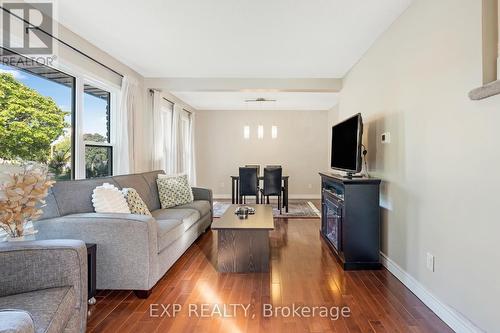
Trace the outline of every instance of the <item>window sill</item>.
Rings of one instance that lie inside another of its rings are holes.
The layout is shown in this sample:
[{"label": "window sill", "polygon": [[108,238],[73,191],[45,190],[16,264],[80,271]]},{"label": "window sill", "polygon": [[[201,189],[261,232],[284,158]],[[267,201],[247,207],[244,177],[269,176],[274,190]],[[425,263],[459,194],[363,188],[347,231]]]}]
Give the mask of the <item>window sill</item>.
[{"label": "window sill", "polygon": [[500,80],[497,80],[492,82],[472,90],[469,93],[469,98],[472,100],[480,100],[500,94]]}]

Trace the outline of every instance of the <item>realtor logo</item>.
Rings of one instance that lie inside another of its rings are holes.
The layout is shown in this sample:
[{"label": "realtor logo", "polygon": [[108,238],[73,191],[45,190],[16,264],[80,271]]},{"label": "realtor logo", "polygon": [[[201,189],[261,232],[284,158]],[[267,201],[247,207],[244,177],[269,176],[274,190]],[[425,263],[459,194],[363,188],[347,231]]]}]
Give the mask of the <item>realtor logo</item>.
[{"label": "realtor logo", "polygon": [[22,54],[52,54],[53,48],[53,40],[51,36],[53,33],[53,4],[49,3],[3,2],[1,5],[3,9],[2,21],[3,35],[3,45],[7,48],[15,52]]}]

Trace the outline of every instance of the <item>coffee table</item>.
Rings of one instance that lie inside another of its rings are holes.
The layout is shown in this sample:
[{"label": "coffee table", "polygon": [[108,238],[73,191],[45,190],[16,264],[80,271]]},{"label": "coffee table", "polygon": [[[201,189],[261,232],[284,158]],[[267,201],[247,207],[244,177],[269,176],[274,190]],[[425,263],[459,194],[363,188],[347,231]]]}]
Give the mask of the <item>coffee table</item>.
[{"label": "coffee table", "polygon": [[237,272],[241,273],[256,272],[269,272],[269,266],[270,248],[269,245],[269,231],[274,229],[274,220],[271,205],[247,205],[256,209],[255,215],[249,215],[248,219],[240,219],[234,212],[239,205],[231,205],[221,217],[213,222],[211,228],[218,231],[218,242],[217,267],[219,272]]}]

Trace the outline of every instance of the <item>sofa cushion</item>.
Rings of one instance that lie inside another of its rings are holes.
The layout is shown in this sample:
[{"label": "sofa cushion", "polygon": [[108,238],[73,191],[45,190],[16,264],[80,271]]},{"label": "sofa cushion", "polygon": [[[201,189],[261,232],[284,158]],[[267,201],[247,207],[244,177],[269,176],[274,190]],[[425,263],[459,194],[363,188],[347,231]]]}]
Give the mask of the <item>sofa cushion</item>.
[{"label": "sofa cushion", "polygon": [[200,214],[201,218],[207,214],[211,211],[211,206],[209,201],[203,200],[195,200],[193,202],[178,206],[174,207],[171,208],[174,209],[182,209],[186,208],[193,209],[197,210]]},{"label": "sofa cushion", "polygon": [[191,209],[173,209],[160,209],[152,212],[153,217],[157,220],[177,220],[181,221],[184,227],[184,231],[187,230],[195,223],[201,218],[200,214],[197,210]]},{"label": "sofa cushion", "polygon": [[157,183],[160,201],[161,203],[161,208],[171,208],[176,206],[185,204],[189,203],[193,201],[193,195],[192,190],[189,184],[188,179],[186,174],[182,174],[178,175],[158,175]]},{"label": "sofa cushion", "polygon": [[97,186],[101,186],[102,184],[107,183],[117,186],[119,185],[110,177],[85,180],[61,181],[55,183],[52,189],[55,199],[57,203],[60,215],[63,216],[71,214],[95,212],[92,202],[92,195],[93,191]]},{"label": "sofa cushion", "polygon": [[62,332],[66,326],[76,306],[76,298],[75,293],[72,287],[60,287],[40,290],[24,293],[6,296],[0,298],[0,308],[18,309],[28,311],[31,315],[35,325],[35,332],[39,333],[46,332]]},{"label": "sofa cushion", "polygon": [[35,328],[33,320],[31,316],[28,312],[21,310],[0,310],[0,333],[35,333]]},{"label": "sofa cushion", "polygon": [[52,188],[49,188],[47,197],[45,199],[45,204],[38,204],[38,208],[42,209],[43,213],[40,219],[47,219],[51,218],[60,217],[60,215],[56,200],[53,193]]},{"label": "sofa cushion", "polygon": [[152,199],[151,205],[149,204],[147,200],[146,199],[146,204],[148,204],[148,208],[152,211],[158,209],[160,209],[160,203],[157,185],[156,181],[158,177],[159,174],[164,174],[164,171],[160,170],[156,170],[158,171],[154,171],[141,174],[144,180],[145,180],[149,187]]},{"label": "sofa cushion", "polygon": [[[122,189],[127,188],[134,188],[150,210],[159,208],[159,203],[157,194],[151,190],[150,186],[142,174],[135,174],[131,175],[116,176],[112,178],[119,184]],[[158,205],[157,207],[154,205]]]},{"label": "sofa cushion", "polygon": [[184,233],[184,226],[182,221],[178,220],[157,220],[158,226],[158,253],[159,253],[166,248],[176,240],[181,237]]}]

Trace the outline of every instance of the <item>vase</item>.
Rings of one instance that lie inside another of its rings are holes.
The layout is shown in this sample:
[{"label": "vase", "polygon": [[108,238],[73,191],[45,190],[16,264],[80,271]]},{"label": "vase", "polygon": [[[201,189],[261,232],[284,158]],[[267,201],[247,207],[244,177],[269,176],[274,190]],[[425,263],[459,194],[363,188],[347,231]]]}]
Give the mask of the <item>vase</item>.
[{"label": "vase", "polygon": [[25,241],[23,240],[25,240],[25,236],[20,236],[14,237],[10,235],[9,235],[6,240],[9,242]]},{"label": "vase", "polygon": [[26,241],[31,241],[36,239],[35,233],[36,235],[37,231],[35,230],[30,233],[29,234],[25,233],[21,236],[17,236],[15,237],[11,235],[8,235],[6,239],[8,243],[9,242]]},{"label": "vase", "polygon": [[36,240],[35,236],[38,231],[34,229],[33,223],[30,221],[24,223],[22,230],[22,234],[20,235],[15,235],[8,233],[5,235],[3,241],[11,242]]}]

